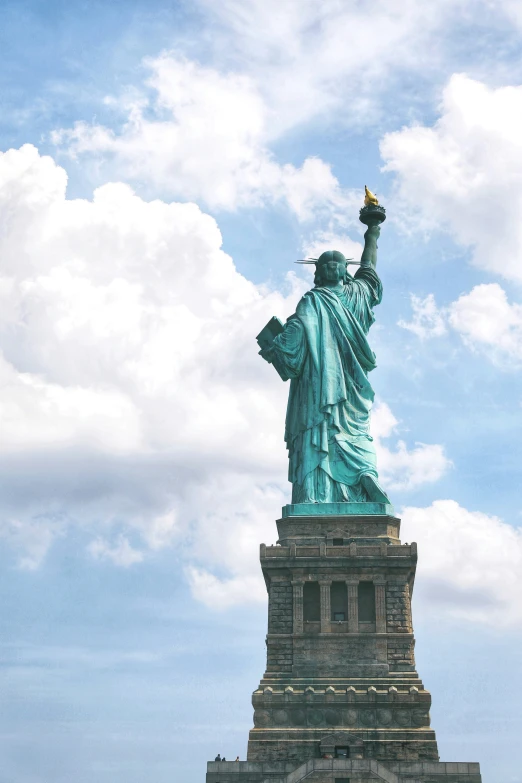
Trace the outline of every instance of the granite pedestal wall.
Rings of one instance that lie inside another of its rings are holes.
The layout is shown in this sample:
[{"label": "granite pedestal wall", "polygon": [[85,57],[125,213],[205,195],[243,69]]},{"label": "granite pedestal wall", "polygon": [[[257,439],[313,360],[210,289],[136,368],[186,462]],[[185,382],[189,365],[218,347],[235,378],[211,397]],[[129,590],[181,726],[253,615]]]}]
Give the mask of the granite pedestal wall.
[{"label": "granite pedestal wall", "polygon": [[[389,776],[389,782],[481,783],[477,764],[454,765],[454,769],[440,763],[435,733],[430,726],[431,697],[418,675],[415,666],[411,603],[417,560],[417,545],[400,543],[400,523],[390,506],[373,502],[287,506],[277,523],[279,538],[277,546],[261,545],[261,565],[269,596],[266,671],[252,698],[255,722],[248,739],[248,767],[224,765],[216,769],[210,763],[206,783],[294,783],[296,773],[304,764],[319,764],[307,772],[307,780],[329,783],[387,778],[372,777],[378,768]],[[346,765],[347,776],[321,766],[319,761]]]},{"label": "granite pedestal wall", "polygon": [[248,762],[209,762],[208,767],[207,781],[219,783],[298,783],[305,780],[320,783],[365,783],[369,781],[391,783],[465,783],[481,783],[479,764],[474,763],[412,762],[402,762],[386,765],[375,760],[333,760],[313,759],[296,768],[289,764],[268,764]]}]

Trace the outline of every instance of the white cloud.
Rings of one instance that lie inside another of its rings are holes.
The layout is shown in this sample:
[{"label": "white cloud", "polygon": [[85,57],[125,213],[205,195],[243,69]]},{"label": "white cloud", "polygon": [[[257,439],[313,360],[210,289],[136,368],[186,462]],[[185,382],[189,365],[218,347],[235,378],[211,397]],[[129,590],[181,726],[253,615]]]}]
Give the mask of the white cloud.
[{"label": "white cloud", "polygon": [[451,468],[452,462],[446,455],[444,447],[439,444],[433,444],[415,443],[413,449],[409,449],[404,441],[399,440],[394,448],[389,448],[382,441],[395,434],[399,423],[387,405],[381,402],[375,406],[372,416],[372,425],[371,430],[376,446],[379,475],[385,487],[392,489],[411,490],[423,484],[436,482]]},{"label": "white cloud", "polygon": [[143,560],[143,553],[133,548],[128,540],[125,536],[120,535],[115,544],[111,546],[109,542],[101,538],[97,538],[90,543],[88,547],[89,552],[96,560],[109,560],[115,565],[123,567],[128,567]]},{"label": "white cloud", "polygon": [[421,226],[443,228],[451,232],[457,242],[472,249],[473,261],[477,266],[516,280],[522,280],[522,86],[507,86],[494,89],[463,74],[452,75],[444,91],[440,117],[432,127],[413,126],[385,135],[381,143],[381,153],[386,165],[385,170],[395,172],[398,195],[408,216],[409,225],[415,217]]},{"label": "white cloud", "polygon": [[84,447],[107,448],[112,452],[126,452],[139,448],[141,441],[139,412],[128,397],[122,392],[117,390],[46,382],[41,375],[18,371],[0,355],[0,381],[3,390],[0,399],[0,417],[2,425],[2,448],[4,452],[23,450],[30,444],[33,449],[65,447],[80,441]]},{"label": "white cloud", "polygon": [[143,533],[146,542],[151,549],[160,549],[173,543],[179,536],[182,527],[178,517],[177,509],[171,508],[165,513],[161,514],[150,520],[146,528]]},{"label": "white cloud", "polygon": [[412,332],[422,339],[446,335],[450,327],[461,336],[465,344],[471,349],[482,353],[495,363],[512,367],[522,359],[522,305],[509,302],[506,292],[500,285],[494,283],[477,285],[468,294],[463,294],[455,301],[444,307],[438,308],[433,293],[422,299],[414,295],[411,296],[413,316],[411,321],[399,320],[398,325]]},{"label": "white cloud", "polygon": [[[355,241],[345,233],[338,233],[334,230],[320,230],[315,232],[303,246],[303,258],[318,258],[321,254],[327,250],[336,249],[343,253],[346,258],[353,259],[359,261],[363,250],[363,246],[361,242]],[[360,194],[351,194],[350,200],[352,204],[351,211],[356,214],[361,201]],[[352,274],[356,272],[357,266],[353,266],[349,267]],[[308,271],[312,272],[315,270],[311,269]]]},{"label": "white cloud", "polygon": [[424,298],[411,294],[411,301],[413,316],[411,321],[399,320],[398,325],[412,332],[418,337],[422,339],[441,336],[445,334],[447,330],[443,313],[438,308],[433,294],[429,294]]},{"label": "white cloud", "polygon": [[408,449],[405,441],[399,441],[394,450],[386,449],[382,445],[378,451],[379,468],[386,486],[392,489],[412,490],[423,484],[437,482],[448,470],[452,464],[451,460],[446,456],[444,446],[437,444],[427,444],[417,441],[412,449]]},{"label": "white cloud", "polygon": [[110,161],[111,173],[149,184],[153,190],[184,199],[202,200],[211,207],[231,210],[277,202],[285,203],[300,220],[309,220],[322,210],[341,219],[345,210],[345,197],[329,165],[314,157],[307,158],[300,167],[276,162],[267,145],[270,133],[270,112],[251,77],[235,73],[224,73],[172,55],[164,54],[145,63],[151,74],[139,96],[110,102],[126,114],[126,122],[118,133],[103,126],[77,122],[72,129],[53,132],[53,140],[59,145],[64,145],[72,156],[93,155]]},{"label": "white cloud", "polygon": [[334,124],[375,122],[380,113],[383,96],[393,78],[404,71],[420,76],[432,72],[451,48],[451,23],[469,5],[471,0],[443,0],[430,4],[421,4],[413,0],[374,0],[371,5],[350,0],[340,3],[335,0],[255,0],[245,3],[240,0],[224,0],[218,3],[202,0],[203,4],[221,23],[212,27],[217,39],[216,49],[221,59],[240,64],[258,84],[271,111],[271,135],[275,138],[286,130],[323,116],[330,127]]},{"label": "white cloud", "polygon": [[[74,527],[86,541],[92,556],[127,567],[167,546],[177,545],[197,596],[215,606],[263,598],[264,590],[250,587],[258,568],[259,542],[275,540],[274,520],[288,497],[287,466],[283,440],[283,421],[288,388],[257,355],[255,336],[273,314],[286,319],[308,284],[290,274],[286,294],[257,286],[238,273],[230,257],[221,250],[221,236],[215,221],[193,204],[144,202],[126,185],[110,183],[96,190],[92,201],[65,199],[66,173],[49,158],[40,157],[32,146],[0,155],[0,258],[0,413],[2,433],[0,467],[4,480],[0,530],[29,568],[37,566],[55,539]],[[441,476],[448,463],[439,446],[386,447],[379,442],[379,455],[390,486],[413,487]],[[396,422],[388,408],[381,405],[373,424],[379,440],[395,436]]]},{"label": "white cloud", "polygon": [[153,193],[205,202],[211,208],[230,209],[276,203],[287,205],[301,221],[325,214],[345,226],[348,202],[328,163],[311,156],[296,164],[275,159],[274,143],[292,131],[322,119],[329,131],[336,125],[357,124],[365,127],[381,120],[382,102],[390,92],[390,85],[403,71],[422,79],[441,61],[449,39],[435,33],[448,28],[453,18],[474,0],[445,0],[423,7],[415,0],[377,0],[366,8],[357,2],[274,0],[244,3],[232,1],[207,4],[212,34],[198,52],[206,64],[179,55],[184,48],[192,55],[194,50],[179,43],[177,49],[143,61],[149,75],[142,85],[128,86],[120,96],[105,98],[105,124],[81,121],[52,133],[54,142],[74,156],[89,156],[91,169],[138,183]]},{"label": "white cloud", "polygon": [[[91,170],[139,183],[149,193],[203,202],[211,208],[225,209],[283,203],[302,221],[325,215],[340,226],[346,226],[349,201],[327,162],[310,156],[297,164],[275,160],[273,144],[287,133],[322,118],[328,128],[353,123],[366,126],[380,120],[381,104],[392,80],[404,71],[421,79],[447,56],[450,38],[436,33],[449,28],[462,9],[475,4],[475,0],[443,0],[429,7],[412,0],[404,2],[377,0],[367,8],[356,2],[296,2],[292,0],[241,3],[234,1],[206,4],[213,36],[199,52],[206,64],[179,55],[184,46],[142,61],[149,75],[142,85],[128,86],[120,96],[105,98],[105,123],[79,121],[71,128],[58,129],[50,136],[61,149],[74,156],[89,156]],[[220,25],[212,23],[217,15]]]},{"label": "white cloud", "polygon": [[508,361],[511,365],[515,362],[522,360],[522,305],[509,303],[506,293],[498,284],[483,284],[474,287],[470,293],[463,295],[450,306],[449,320],[452,327],[461,334],[465,342],[474,349],[484,351],[496,362]]},{"label": "white cloud", "polygon": [[210,572],[190,566],[187,570],[187,577],[194,597],[211,608],[222,610],[234,605],[250,602],[266,602],[266,589],[260,574],[254,573],[247,575],[225,579],[220,579]]},{"label": "white cloud", "polygon": [[6,542],[10,549],[16,555],[18,567],[24,570],[32,571],[38,569],[56,538],[65,532],[65,525],[62,520],[56,518],[51,514],[46,515],[37,513],[31,518],[16,518],[4,513],[0,510],[0,537]]},{"label": "white cloud", "polygon": [[522,8],[518,0],[503,0],[501,8],[502,12],[507,16],[509,20],[513,22],[522,29]]},{"label": "white cloud", "polygon": [[416,589],[416,604],[420,604],[433,614],[487,624],[494,627],[520,626],[522,622],[522,590],[520,576],[522,569],[522,531],[495,517],[465,509],[453,500],[437,500],[428,508],[407,507],[402,511],[402,540],[419,542],[419,566]]}]

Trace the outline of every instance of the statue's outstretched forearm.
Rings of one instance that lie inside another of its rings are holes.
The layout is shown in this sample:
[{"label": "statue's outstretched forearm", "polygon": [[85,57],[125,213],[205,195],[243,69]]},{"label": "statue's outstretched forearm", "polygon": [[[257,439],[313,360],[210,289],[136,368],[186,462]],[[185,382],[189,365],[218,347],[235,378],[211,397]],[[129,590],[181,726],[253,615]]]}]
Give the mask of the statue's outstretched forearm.
[{"label": "statue's outstretched forearm", "polygon": [[365,243],[364,249],[361,258],[361,266],[370,266],[375,268],[377,263],[377,240],[380,234],[380,226],[375,224],[369,226],[364,235]]}]

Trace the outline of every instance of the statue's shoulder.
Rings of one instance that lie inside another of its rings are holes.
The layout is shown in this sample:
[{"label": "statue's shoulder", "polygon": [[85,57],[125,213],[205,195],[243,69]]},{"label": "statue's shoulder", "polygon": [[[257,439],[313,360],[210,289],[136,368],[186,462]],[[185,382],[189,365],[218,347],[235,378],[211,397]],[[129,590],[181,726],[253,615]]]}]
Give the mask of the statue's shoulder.
[{"label": "statue's shoulder", "polygon": [[315,307],[320,300],[323,299],[322,293],[325,289],[324,288],[314,287],[306,292],[300,299],[297,307],[297,311],[304,308]]},{"label": "statue's shoulder", "polygon": [[312,301],[314,300],[327,298],[332,295],[333,291],[330,288],[322,286],[316,286],[304,294],[303,299],[308,296]]}]

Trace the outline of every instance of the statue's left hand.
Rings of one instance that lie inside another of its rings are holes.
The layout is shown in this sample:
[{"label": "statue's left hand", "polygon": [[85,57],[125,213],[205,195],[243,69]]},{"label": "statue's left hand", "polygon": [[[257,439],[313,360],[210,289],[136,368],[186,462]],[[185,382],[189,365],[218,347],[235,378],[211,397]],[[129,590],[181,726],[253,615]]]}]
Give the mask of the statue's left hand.
[{"label": "statue's left hand", "polygon": [[271,364],[272,363],[273,353],[273,348],[274,347],[271,346],[264,348],[259,351],[259,355],[266,361]]}]

